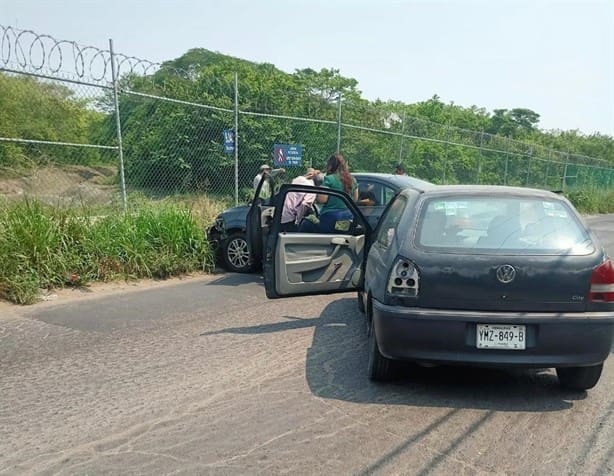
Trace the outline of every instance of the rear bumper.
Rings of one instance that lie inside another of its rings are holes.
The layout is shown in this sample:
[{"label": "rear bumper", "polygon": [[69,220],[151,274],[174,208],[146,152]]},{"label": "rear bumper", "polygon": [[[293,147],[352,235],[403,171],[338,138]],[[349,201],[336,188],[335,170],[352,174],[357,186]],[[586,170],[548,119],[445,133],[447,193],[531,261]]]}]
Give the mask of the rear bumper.
[{"label": "rear bumper", "polygon": [[[378,345],[381,353],[388,358],[442,364],[463,364],[483,366],[556,367],[594,365],[603,362],[612,350],[614,322],[614,313],[521,313],[479,312],[414,308],[385,305],[373,300],[373,318]],[[526,350],[477,349],[476,344],[476,327],[477,323],[500,324],[525,324],[527,337]]]}]

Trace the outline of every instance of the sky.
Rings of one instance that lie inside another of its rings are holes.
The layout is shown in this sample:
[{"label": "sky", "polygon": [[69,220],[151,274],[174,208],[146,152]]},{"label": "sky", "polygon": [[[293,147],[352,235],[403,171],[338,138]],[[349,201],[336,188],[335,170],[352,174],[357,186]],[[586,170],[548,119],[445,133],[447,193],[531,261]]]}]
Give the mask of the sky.
[{"label": "sky", "polygon": [[288,73],[303,68],[337,68],[342,75],[356,79],[366,99],[398,100],[408,103],[423,101],[437,94],[443,102],[468,107],[475,105],[491,112],[495,109],[528,108],[540,114],[540,129],[578,130],[585,134],[597,132],[614,136],[614,0],[557,1],[543,0],[451,0],[445,1],[385,0],[0,0],[0,24],[48,34],[56,38],[107,49],[109,38],[113,39],[115,51],[157,62],[175,59],[190,49],[199,47],[253,61],[271,63]]}]

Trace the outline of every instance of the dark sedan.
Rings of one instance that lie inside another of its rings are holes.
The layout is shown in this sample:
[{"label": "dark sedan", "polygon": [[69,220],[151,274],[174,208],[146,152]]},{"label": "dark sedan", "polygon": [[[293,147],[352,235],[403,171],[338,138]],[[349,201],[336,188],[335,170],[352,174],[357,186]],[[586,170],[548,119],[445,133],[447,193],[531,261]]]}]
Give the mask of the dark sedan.
[{"label": "dark sedan", "polygon": [[[365,311],[369,338],[369,376],[376,381],[389,378],[395,361],[402,360],[426,364],[458,364],[483,366],[555,368],[561,384],[574,389],[589,389],[597,383],[612,344],[614,317],[614,264],[566,198],[547,191],[495,186],[433,186],[405,189],[392,200],[374,231],[365,217],[346,194],[319,188],[318,193],[340,197],[354,217],[337,228],[336,234],[279,232],[280,207],[268,213],[266,231],[268,236],[264,252],[265,286],[268,298],[358,290],[358,306]],[[307,191],[305,187],[283,186],[276,203],[283,203],[286,192]]]},{"label": "dark sedan", "polygon": [[[217,250],[218,257],[221,263],[227,270],[237,272],[251,272],[260,261],[261,255],[253,256],[247,242],[246,223],[249,210],[251,205],[242,205],[226,210],[217,216],[215,222],[207,231],[208,242]],[[398,192],[407,187],[426,186],[430,183],[414,177],[398,175],[374,173],[353,173],[358,184],[359,190],[364,190],[372,199],[369,205],[360,206],[371,225],[375,226],[385,207]],[[274,190],[279,187],[279,184],[271,184],[270,189]],[[263,206],[268,205],[268,200]]]}]

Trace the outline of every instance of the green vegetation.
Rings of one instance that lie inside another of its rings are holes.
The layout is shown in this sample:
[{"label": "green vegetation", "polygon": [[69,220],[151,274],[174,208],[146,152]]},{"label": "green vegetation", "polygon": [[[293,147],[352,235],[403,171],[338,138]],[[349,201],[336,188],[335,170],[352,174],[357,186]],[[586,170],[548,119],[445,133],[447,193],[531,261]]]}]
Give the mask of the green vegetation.
[{"label": "green vegetation", "polygon": [[[344,77],[336,69],[303,69],[287,74],[271,64],[259,64],[202,49],[192,49],[177,59],[166,62],[160,70],[146,77],[130,74],[121,78],[120,113],[122,123],[126,181],[129,188],[150,194],[209,193],[232,196],[234,192],[234,158],[223,151],[222,130],[234,127],[234,73],[239,75],[239,189],[248,188],[262,161],[270,161],[273,143],[297,143],[304,146],[303,162],[320,168],[328,155],[337,148],[338,96],[342,97],[341,120],[346,126],[341,127],[341,149],[355,171],[388,172],[401,160],[409,173],[437,183],[483,183],[555,188],[608,188],[614,184],[614,138],[598,133],[587,135],[578,131],[540,130],[538,113],[527,108],[497,109],[491,112],[477,106],[466,107],[443,103],[438,96],[413,104],[363,98],[356,79]],[[116,127],[111,93],[98,90],[88,99],[79,98],[73,89],[48,81],[0,73],[0,137],[22,138],[64,142],[115,145]],[[13,170],[20,165],[72,164],[89,165],[116,161],[115,151],[0,142],[0,169]],[[140,93],[215,107],[205,108],[133,94]],[[325,120],[330,123],[303,121],[275,115]]]},{"label": "green vegetation", "polygon": [[213,268],[213,257],[204,236],[203,229],[194,217],[191,211],[170,203],[145,206],[128,214],[113,213],[99,218],[86,209],[64,209],[45,206],[38,202],[26,201],[0,209],[0,297],[21,304],[36,302],[41,288],[46,289],[68,286],[81,286],[93,281],[106,281],[118,279],[153,278],[164,278],[200,270],[207,271]]},{"label": "green vegetation", "polygon": [[[327,157],[337,146],[338,98],[341,94],[341,150],[349,160],[353,171],[390,172],[396,162],[403,161],[409,174],[438,183],[484,183],[562,189],[582,213],[614,213],[614,138],[600,133],[587,135],[577,131],[546,131],[539,129],[539,114],[527,108],[486,110],[476,106],[467,107],[443,103],[438,96],[414,104],[363,99],[355,79],[344,77],[336,69],[302,69],[288,74],[269,64],[259,64],[195,48],[148,76],[127,75],[121,79],[120,112],[123,131],[125,172],[129,195],[129,214],[117,213],[119,202],[116,150],[0,141],[0,194],[7,198],[0,206],[0,297],[22,304],[36,301],[40,288],[80,286],[90,282],[147,277],[161,278],[213,267],[213,258],[202,233],[218,212],[231,205],[235,183],[234,157],[223,152],[222,130],[234,127],[234,73],[239,77],[239,189],[242,202],[251,196],[252,180],[262,162],[270,162],[273,143],[301,143],[304,164],[322,168]],[[111,94],[98,89],[86,100],[77,89],[25,76],[0,73],[0,137],[80,144],[115,145],[116,127]],[[216,107],[204,108],[134,94],[141,93]],[[23,199],[34,196],[57,205],[52,207]],[[286,116],[317,119],[313,121],[291,119]],[[82,202],[98,208],[82,208]]]},{"label": "green vegetation", "polygon": [[[561,188],[561,177],[566,176],[564,185],[606,188],[614,183],[614,161],[614,139],[602,134],[585,135],[577,131],[543,131],[539,129],[539,114],[527,108],[497,109],[491,113],[477,106],[467,107],[444,103],[436,96],[416,104],[406,104],[396,101],[368,101],[362,97],[355,79],[344,77],[335,69],[301,69],[289,75],[270,64],[258,64],[201,49],[193,49],[148,77],[125,76],[120,107],[124,121],[127,183],[162,191],[212,191],[231,194],[234,181],[234,159],[223,152],[221,141],[222,130],[233,126],[232,112],[210,110],[135,96],[134,91],[232,110],[234,98],[234,71],[238,74],[240,111],[328,120],[331,124],[300,121],[284,118],[240,114],[239,188],[247,187],[262,161],[270,161],[272,143],[298,143],[304,146],[303,162],[319,166],[337,145],[337,96],[342,95],[342,122],[373,130],[341,127],[341,150],[350,161],[353,170],[389,172],[397,161],[404,162],[409,173],[434,182],[504,184],[545,188]],[[582,166],[589,161],[573,154],[600,158],[602,169]],[[567,169],[570,163],[577,163],[573,171]],[[106,126],[110,132],[114,123],[107,121]],[[413,137],[401,140],[400,133]]]},{"label": "green vegetation", "polygon": [[[74,91],[55,82],[41,81],[31,77],[0,74],[0,137],[83,144],[92,143],[106,115],[91,108],[88,100],[77,98]],[[66,164],[94,164],[103,162],[110,157],[106,153],[101,157],[100,152],[94,149],[52,146],[41,144],[29,145],[11,142],[0,142],[0,167],[6,167],[12,170],[53,163]]]},{"label": "green vegetation", "polygon": [[607,190],[597,189],[580,189],[566,192],[565,195],[580,212],[584,214],[599,214],[614,213],[614,189]]},{"label": "green vegetation", "polygon": [[[228,201],[199,196],[177,196],[155,203],[144,196],[131,196],[131,202],[136,204],[130,213],[124,214],[110,210],[49,207],[38,202],[24,201],[0,208],[0,298],[20,304],[29,304],[37,301],[41,289],[86,285],[92,282],[103,282],[121,279],[166,278],[196,271],[209,271],[214,267],[213,255],[203,234],[203,228],[222,210],[230,205]],[[577,190],[565,194],[582,214],[614,213],[614,190]]]}]

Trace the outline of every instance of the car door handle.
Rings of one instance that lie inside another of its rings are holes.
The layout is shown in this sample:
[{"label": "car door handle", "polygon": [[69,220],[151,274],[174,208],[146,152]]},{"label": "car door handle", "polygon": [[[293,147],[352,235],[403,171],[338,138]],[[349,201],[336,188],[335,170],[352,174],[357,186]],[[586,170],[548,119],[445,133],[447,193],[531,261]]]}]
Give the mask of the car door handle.
[{"label": "car door handle", "polygon": [[347,238],[337,237],[335,237],[331,239],[331,244],[336,245],[345,246],[349,246],[349,240],[345,239]]}]

